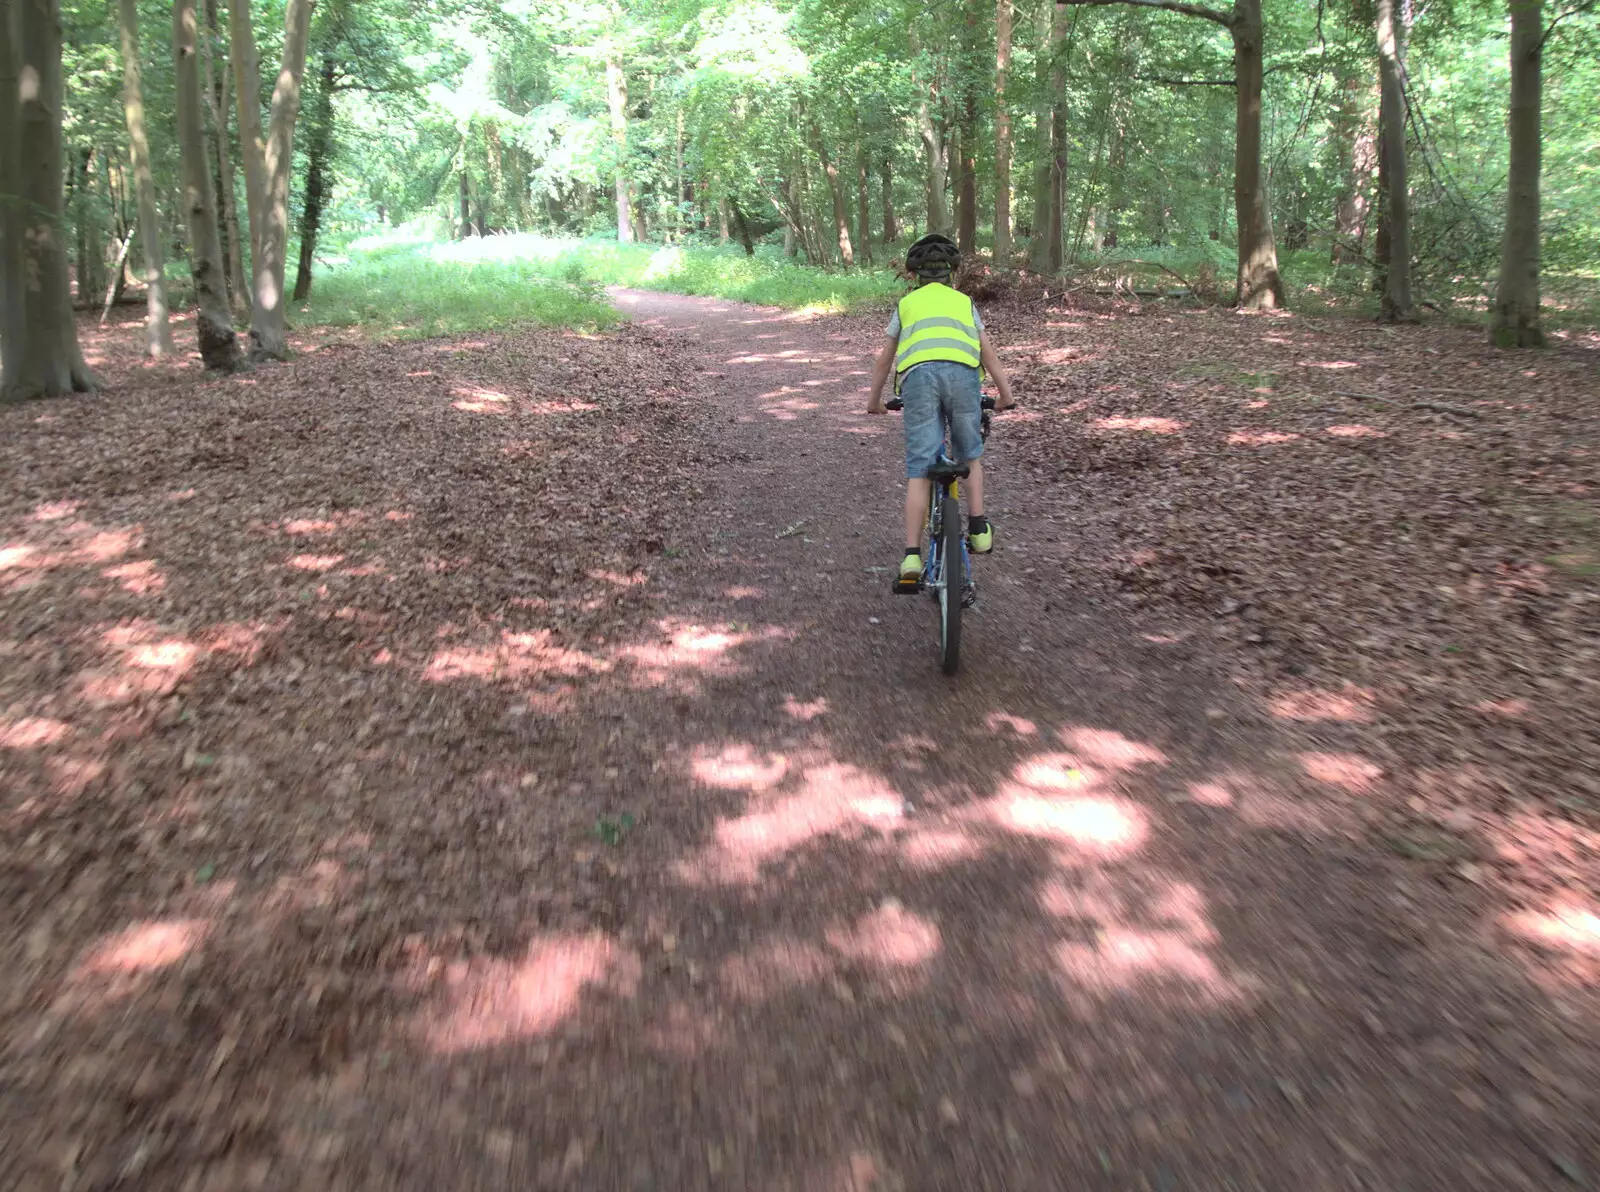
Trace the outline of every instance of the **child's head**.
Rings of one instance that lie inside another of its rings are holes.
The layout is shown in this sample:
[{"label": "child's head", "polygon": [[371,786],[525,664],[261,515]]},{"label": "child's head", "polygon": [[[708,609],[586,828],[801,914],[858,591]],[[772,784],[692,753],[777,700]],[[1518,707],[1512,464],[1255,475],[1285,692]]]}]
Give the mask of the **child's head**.
[{"label": "child's head", "polygon": [[920,285],[932,282],[947,283],[960,262],[960,253],[956,243],[946,236],[939,233],[930,233],[918,239],[907,251],[906,270],[915,275]]}]

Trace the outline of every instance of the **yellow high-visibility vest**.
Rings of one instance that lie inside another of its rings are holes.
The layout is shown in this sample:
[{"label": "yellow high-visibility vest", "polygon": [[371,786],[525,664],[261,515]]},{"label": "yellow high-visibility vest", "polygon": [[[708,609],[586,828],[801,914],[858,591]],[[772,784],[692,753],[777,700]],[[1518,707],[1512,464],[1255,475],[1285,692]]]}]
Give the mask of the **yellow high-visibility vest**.
[{"label": "yellow high-visibility vest", "polygon": [[953,288],[939,283],[927,283],[903,297],[898,304],[900,327],[895,359],[896,393],[905,372],[914,365],[929,361],[952,361],[980,368],[980,340],[971,299]]}]

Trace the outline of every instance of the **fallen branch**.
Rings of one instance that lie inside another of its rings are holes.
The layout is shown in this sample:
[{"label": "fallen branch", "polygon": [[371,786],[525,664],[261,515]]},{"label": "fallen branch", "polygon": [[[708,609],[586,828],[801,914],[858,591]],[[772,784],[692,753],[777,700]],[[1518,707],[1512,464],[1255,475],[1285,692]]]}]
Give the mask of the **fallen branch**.
[{"label": "fallen branch", "polygon": [[114,299],[118,282],[121,278],[130,247],[137,227],[136,223],[130,226],[123,240],[107,289],[99,322],[100,327],[105,325]]},{"label": "fallen branch", "polygon": [[1473,419],[1482,419],[1482,413],[1472,409],[1429,400],[1405,401],[1380,395],[1365,394],[1347,391],[1332,391],[1334,396],[1401,406],[1405,408],[1423,410]]}]

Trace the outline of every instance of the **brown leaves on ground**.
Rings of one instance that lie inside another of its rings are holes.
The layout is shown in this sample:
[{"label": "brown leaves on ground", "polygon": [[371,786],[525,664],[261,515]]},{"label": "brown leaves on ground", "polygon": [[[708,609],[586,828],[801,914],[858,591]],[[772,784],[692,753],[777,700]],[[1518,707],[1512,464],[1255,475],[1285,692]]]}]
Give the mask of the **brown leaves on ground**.
[{"label": "brown leaves on ground", "polygon": [[[354,1054],[404,973],[434,981],[427,958],[459,948],[504,891],[480,871],[476,853],[491,846],[530,876],[572,824],[513,812],[542,782],[503,741],[514,728],[533,740],[576,678],[615,666],[606,636],[645,607],[651,570],[681,530],[704,458],[693,365],[666,337],[633,328],[603,339],[546,333],[379,347],[307,344],[295,364],[210,380],[190,365],[145,367],[126,356],[128,328],[90,343],[108,383],[104,397],[46,402],[0,411],[0,932],[9,969],[0,990],[8,1046],[0,1063],[0,1118],[36,1123],[22,1185],[96,1187],[140,1179],[174,1150],[249,1153],[230,1144]],[[541,906],[558,920],[570,891],[553,890]],[[247,1186],[250,1172],[225,1168],[228,1187]]]},{"label": "brown leaves on ground", "polygon": [[[1576,336],[1541,354],[1489,350],[1475,327],[1388,328],[1351,320],[1288,315],[1279,317],[1104,304],[995,306],[991,320],[1025,407],[1005,428],[1003,451],[1050,485],[1064,582],[1094,581],[1138,613],[1152,641],[1192,640],[1221,647],[1237,680],[1305,741],[1309,775],[1372,796],[1402,842],[1441,824],[1453,834],[1485,838],[1482,862],[1532,890],[1600,890],[1600,398],[1594,342]],[[1408,853],[1457,859],[1461,848]],[[1482,864],[1460,867],[1479,881]]]}]

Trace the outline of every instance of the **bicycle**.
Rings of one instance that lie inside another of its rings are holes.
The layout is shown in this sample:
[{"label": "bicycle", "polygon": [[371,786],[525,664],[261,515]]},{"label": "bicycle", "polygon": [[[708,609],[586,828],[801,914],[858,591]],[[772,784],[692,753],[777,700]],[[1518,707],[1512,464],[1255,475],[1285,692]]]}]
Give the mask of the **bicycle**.
[{"label": "bicycle", "polygon": [[[975,605],[977,596],[959,500],[959,482],[970,475],[969,466],[950,460],[948,432],[938,458],[925,477],[933,482],[925,527],[926,547],[923,553],[924,565],[918,584],[895,590],[910,596],[926,590],[939,608],[939,637],[942,671],[949,676],[958,671],[962,609]],[[996,400],[986,396],[981,399],[981,436],[987,441]],[[887,411],[900,412],[905,407],[901,398],[893,397],[884,404]],[[959,583],[959,598],[951,589]]]}]

